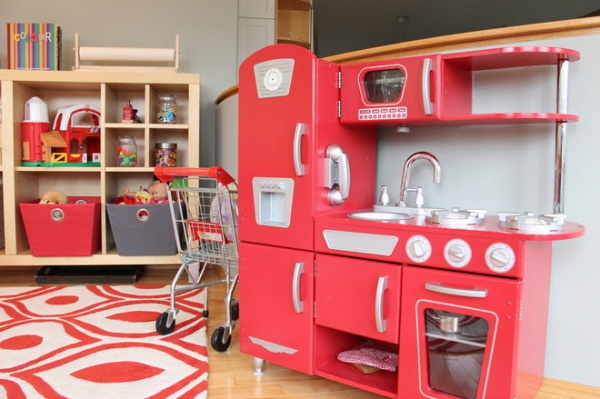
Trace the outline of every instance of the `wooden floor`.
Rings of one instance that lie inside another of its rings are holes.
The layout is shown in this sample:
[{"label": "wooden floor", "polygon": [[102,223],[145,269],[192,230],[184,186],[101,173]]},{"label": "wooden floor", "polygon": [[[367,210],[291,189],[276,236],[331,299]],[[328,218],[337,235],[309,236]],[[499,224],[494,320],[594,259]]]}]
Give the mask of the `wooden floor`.
[{"label": "wooden floor", "polygon": [[[271,398],[316,399],[381,399],[381,396],[375,395],[318,377],[310,376],[268,363],[263,376],[254,376],[251,357],[238,351],[238,328],[235,328],[229,351],[221,353],[213,351],[209,343],[209,399]],[[549,379],[545,379],[544,385],[535,399],[600,399],[600,388],[593,388]],[[217,285],[209,288],[209,304],[208,341],[215,328],[225,321],[225,310],[223,298],[225,291],[224,285]],[[34,276],[37,268],[0,268],[0,286],[35,285]],[[176,271],[171,266],[167,268],[147,267],[138,282],[142,284],[169,284]]]}]

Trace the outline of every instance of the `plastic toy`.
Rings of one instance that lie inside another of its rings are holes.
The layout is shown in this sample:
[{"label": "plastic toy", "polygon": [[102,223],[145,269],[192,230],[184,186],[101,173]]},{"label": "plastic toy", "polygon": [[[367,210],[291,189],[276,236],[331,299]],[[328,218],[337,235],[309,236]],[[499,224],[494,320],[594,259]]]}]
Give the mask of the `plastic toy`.
[{"label": "plastic toy", "polygon": [[123,195],[119,197],[112,201],[113,204],[127,205],[136,204],[145,204],[149,203],[152,196],[144,187],[140,186],[139,190],[135,191],[136,192],[131,191],[127,188],[123,190]]},{"label": "plastic toy", "polygon": [[53,191],[49,191],[43,194],[43,195],[40,200],[40,204],[65,204],[68,202],[68,198],[63,192],[54,190]]},{"label": "plastic toy", "polygon": [[112,201],[113,204],[120,204],[124,205],[137,204],[153,204],[168,203],[168,198],[167,185],[157,180],[152,182],[147,188],[140,186],[138,191],[133,192],[126,188],[123,191],[123,195]]},{"label": "plastic toy", "polygon": [[[100,108],[90,105],[76,105],[59,109],[55,118],[52,130],[38,133],[38,134],[25,134],[24,145],[27,150],[22,162],[23,166],[100,166]],[[23,127],[28,127],[25,121]],[[33,130],[30,126],[27,130]]]}]

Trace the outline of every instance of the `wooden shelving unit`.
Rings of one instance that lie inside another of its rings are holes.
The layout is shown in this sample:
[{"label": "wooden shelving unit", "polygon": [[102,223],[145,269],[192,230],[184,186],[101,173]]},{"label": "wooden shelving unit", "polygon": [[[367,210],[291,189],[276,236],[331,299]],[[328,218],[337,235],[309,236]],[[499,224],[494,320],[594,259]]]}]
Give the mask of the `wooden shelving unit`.
[{"label": "wooden shelving unit", "polygon": [[288,43],[300,45],[308,49],[312,49],[312,4],[311,0],[278,0],[276,14],[276,43]]},{"label": "wooden shelving unit", "polygon": [[[154,144],[158,142],[174,142],[178,144],[178,166],[199,166],[200,78],[198,74],[118,72],[24,71],[0,70],[2,109],[2,161],[0,168],[3,193],[5,248],[0,251],[0,265],[22,266],[41,265],[102,265],[169,264],[179,263],[179,255],[153,256],[121,256],[117,254],[105,208],[106,204],[122,194],[124,188],[135,189],[141,185],[145,186],[153,180]],[[26,101],[35,96],[41,98],[47,105],[51,125],[58,109],[71,105],[88,104],[99,107],[101,111],[100,126],[101,158],[99,166],[22,166],[23,145],[21,129]],[[31,253],[19,207],[20,203],[38,198],[47,190],[60,190],[71,196],[99,196],[101,200],[101,249],[91,256],[35,257]],[[134,136],[138,150],[138,165],[134,167],[119,167],[116,163],[116,145],[120,136]],[[156,124],[156,110],[159,93],[175,94],[177,101],[177,124]],[[122,123],[122,109],[128,99],[137,111],[142,123]]]}]

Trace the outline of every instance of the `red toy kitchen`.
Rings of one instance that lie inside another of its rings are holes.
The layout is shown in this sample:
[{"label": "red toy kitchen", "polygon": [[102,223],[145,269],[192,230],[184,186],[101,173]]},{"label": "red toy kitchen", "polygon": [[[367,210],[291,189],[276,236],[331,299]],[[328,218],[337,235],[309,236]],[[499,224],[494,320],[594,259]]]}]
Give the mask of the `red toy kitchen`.
[{"label": "red toy kitchen", "polygon": [[[313,375],[317,375],[390,398],[483,399],[535,398],[544,374],[545,344],[553,242],[583,236],[584,226],[568,220],[562,211],[564,156],[563,146],[568,122],[577,121],[577,116],[565,112],[568,64],[579,59],[578,51],[551,47],[511,47],[383,60],[342,66],[319,58],[301,47],[282,44],[267,47],[248,57],[240,67],[239,128],[240,350],[254,358],[257,375],[263,372],[264,362],[270,362]],[[503,212],[491,216],[484,209],[427,208],[422,188],[410,186],[410,171],[416,161],[431,169],[433,181],[440,184],[443,167],[433,153],[416,152],[404,162],[399,199],[389,197],[386,187],[376,188],[377,126],[392,125],[401,130],[411,126],[457,124],[505,124],[509,123],[539,123],[554,127],[556,139],[554,200],[551,213]],[[473,71],[533,66],[557,65],[557,109],[547,112],[477,114],[472,112]]]}]

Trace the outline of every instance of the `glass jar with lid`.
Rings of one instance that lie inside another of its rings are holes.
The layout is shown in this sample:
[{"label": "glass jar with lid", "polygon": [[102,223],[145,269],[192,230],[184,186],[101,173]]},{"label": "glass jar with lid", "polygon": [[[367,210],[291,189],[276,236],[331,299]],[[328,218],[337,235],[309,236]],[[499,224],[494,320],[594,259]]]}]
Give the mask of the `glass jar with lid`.
[{"label": "glass jar with lid", "polygon": [[177,106],[175,96],[171,94],[160,94],[159,97],[158,106],[157,121],[158,123],[173,124],[177,123]]},{"label": "glass jar with lid", "polygon": [[137,166],[137,145],[134,138],[129,136],[119,137],[116,154],[116,160],[117,166],[122,167],[132,167]]},{"label": "glass jar with lid", "polygon": [[173,167],[177,166],[177,143],[155,143],[155,165],[158,166]]}]

